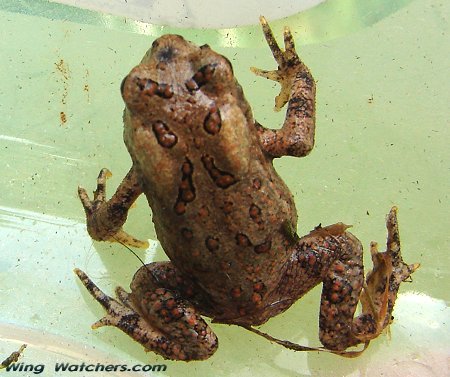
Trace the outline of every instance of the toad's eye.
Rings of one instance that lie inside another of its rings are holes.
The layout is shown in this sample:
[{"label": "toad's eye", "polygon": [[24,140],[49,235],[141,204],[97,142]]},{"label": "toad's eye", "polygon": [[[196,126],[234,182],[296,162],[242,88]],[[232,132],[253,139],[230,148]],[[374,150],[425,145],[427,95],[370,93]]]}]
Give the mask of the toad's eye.
[{"label": "toad's eye", "polygon": [[123,96],[124,91],[125,83],[128,77],[129,76],[125,76],[121,83],[120,87],[120,91]]}]

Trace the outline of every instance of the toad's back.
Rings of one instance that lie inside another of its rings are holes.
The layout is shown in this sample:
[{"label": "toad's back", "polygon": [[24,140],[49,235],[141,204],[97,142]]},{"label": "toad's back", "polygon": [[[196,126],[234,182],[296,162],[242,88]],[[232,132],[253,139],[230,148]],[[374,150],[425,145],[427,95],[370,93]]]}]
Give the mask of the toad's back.
[{"label": "toad's back", "polygon": [[176,35],[168,35],[158,39],[139,65],[124,80],[122,92],[126,105],[124,138],[135,165],[140,175],[144,191],[153,210],[153,220],[158,238],[173,264],[184,274],[194,280],[212,302],[219,304],[236,300],[236,308],[261,304],[278,283],[288,255],[289,232],[283,231],[287,226],[296,227],[296,216],[292,196],[273,168],[271,159],[261,151],[258,131],[241,88],[234,78],[230,62],[206,46],[198,47]]}]

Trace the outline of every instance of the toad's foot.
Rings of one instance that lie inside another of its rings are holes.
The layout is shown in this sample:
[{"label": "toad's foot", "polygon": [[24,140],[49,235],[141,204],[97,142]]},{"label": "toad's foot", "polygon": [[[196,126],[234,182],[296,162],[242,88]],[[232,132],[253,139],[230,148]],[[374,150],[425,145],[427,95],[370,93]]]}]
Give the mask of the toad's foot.
[{"label": "toad's foot", "polygon": [[280,48],[274,36],[272,31],[265,18],[261,15],[260,20],[266,40],[278,65],[278,69],[272,71],[262,70],[251,66],[252,73],[280,83],[281,87],[280,93],[275,99],[275,110],[280,111],[283,106],[288,102],[291,96],[293,84],[300,75],[311,77],[311,75],[308,69],[297,55],[293,38],[289,28],[285,26],[284,33],[284,38],[285,52]]},{"label": "toad's foot", "polygon": [[372,257],[373,265],[373,270],[368,273],[365,286],[361,296],[362,314],[353,322],[352,331],[355,337],[361,341],[368,341],[377,337],[391,322],[393,318],[392,313],[397,296],[400,284],[408,279],[412,273],[416,271],[421,265],[417,263],[407,265],[403,260],[401,255],[399,234],[397,218],[397,208],[393,207],[387,217],[386,224],[388,232],[387,243],[387,247],[385,252],[378,252],[376,243],[372,241],[370,250]]},{"label": "toad's foot", "polygon": [[147,351],[153,351],[168,359],[189,361],[206,359],[214,353],[218,345],[217,338],[205,321],[196,313],[194,308],[185,301],[174,296],[171,291],[161,288],[149,291],[141,298],[137,298],[120,287],[115,288],[117,300],[106,295],[95,285],[83,271],[76,269],[74,271],[93,297],[106,309],[107,315],[92,325],[93,329],[104,326],[115,326],[143,345]]},{"label": "toad's foot", "polygon": [[78,194],[85,211],[87,220],[87,228],[90,235],[94,240],[103,241],[118,242],[133,247],[144,248],[148,248],[149,245],[147,241],[142,241],[135,238],[123,231],[122,226],[126,222],[127,214],[129,209],[136,199],[142,192],[133,168],[129,172],[117,189],[116,192],[110,200],[106,202],[106,180],[111,176],[111,172],[105,168],[101,170],[97,179],[97,187],[94,193],[94,199],[91,201],[85,189],[78,187]]}]

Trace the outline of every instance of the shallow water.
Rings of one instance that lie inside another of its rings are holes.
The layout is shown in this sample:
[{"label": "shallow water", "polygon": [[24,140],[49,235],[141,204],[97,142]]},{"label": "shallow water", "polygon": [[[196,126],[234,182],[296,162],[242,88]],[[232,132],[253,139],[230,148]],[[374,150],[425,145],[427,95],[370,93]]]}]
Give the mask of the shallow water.
[{"label": "shallow water", "polygon": [[[156,36],[174,31],[197,43],[206,43],[229,58],[260,123],[277,128],[284,115],[272,113],[276,85],[252,75],[248,68],[253,65],[269,69],[275,66],[258,26],[223,30],[185,30],[154,26],[40,1],[10,1],[0,4],[0,50],[3,64],[0,73],[0,187],[4,187],[0,199],[0,360],[28,342],[21,363],[47,365],[42,376],[53,376],[55,362],[150,364],[166,364],[168,370],[157,375],[238,376],[378,376],[436,376],[445,374],[450,350],[448,274],[449,259],[450,119],[449,109],[450,3],[432,0],[373,2],[369,9],[349,0],[334,0],[272,25],[278,37],[285,23],[294,30],[298,51],[318,81],[316,148],[307,159],[282,158],[275,164],[295,196],[300,216],[298,232],[303,235],[319,223],[328,224],[340,221],[354,225],[352,230],[367,247],[372,239],[383,245],[385,237],[384,216],[392,205],[398,205],[404,258],[408,263],[421,262],[421,268],[414,275],[412,284],[403,284],[389,334],[381,335],[358,359],[344,359],[329,354],[293,353],[234,326],[212,325],[220,340],[220,348],[209,361],[186,363],[165,361],[154,353],[148,353],[114,328],[91,330],[90,326],[103,312],[79,284],[72,271],[75,266],[83,269],[109,294],[117,284],[127,287],[140,262],[120,245],[92,243],[85,230],[84,215],[75,192],[79,183],[91,191],[100,167],[108,166],[115,174],[108,184],[113,190],[130,167],[130,159],[121,140],[122,101],[119,92],[120,81],[140,59]],[[285,313],[269,321],[262,329],[277,337],[312,346],[318,345],[317,326],[320,288],[311,292]],[[146,202],[141,198],[130,215],[126,228],[135,236],[156,240]],[[166,259],[155,240],[151,251],[137,253],[147,261]],[[370,266],[368,251],[365,265]]]}]

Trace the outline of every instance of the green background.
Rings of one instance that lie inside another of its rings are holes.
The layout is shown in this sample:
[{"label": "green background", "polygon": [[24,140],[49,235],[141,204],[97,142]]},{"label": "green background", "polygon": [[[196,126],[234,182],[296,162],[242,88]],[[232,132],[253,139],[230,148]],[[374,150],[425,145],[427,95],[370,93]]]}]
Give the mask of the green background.
[{"label": "green background", "polygon": [[[167,364],[167,376],[306,376],[445,375],[449,352],[448,269],[449,264],[450,112],[450,48],[449,25],[450,3],[436,0],[396,1],[365,1],[331,0],[291,18],[271,23],[278,38],[286,24],[294,31],[298,51],[313,73],[318,85],[316,146],[311,155],[303,159],[285,157],[274,163],[294,194],[300,217],[298,233],[305,234],[317,224],[348,223],[366,247],[366,269],[371,265],[367,245],[376,239],[383,248],[385,237],[384,216],[392,205],[398,205],[403,251],[407,263],[420,262],[422,266],[413,276],[413,283],[402,285],[390,332],[379,337],[359,359],[345,359],[322,353],[298,353],[286,350],[240,328],[223,325],[212,325],[220,340],[219,350],[208,361],[187,363],[166,361],[138,345],[116,329],[106,328],[93,331],[89,326],[104,314],[75,278],[73,267],[81,268],[109,294],[116,285],[127,287],[140,262],[120,245],[92,243],[85,229],[84,214],[75,192],[78,184],[92,190],[100,167],[108,167],[114,174],[108,185],[114,189],[130,167],[130,159],[122,142],[122,102],[119,91],[121,80],[139,61],[157,35],[176,32],[197,43],[207,43],[230,59],[258,121],[268,127],[280,127],[284,114],[271,111],[278,86],[251,74],[250,65],[272,70],[275,65],[255,18],[255,26],[222,30],[184,30],[146,24],[36,0],[2,2],[0,6],[0,167],[0,360],[24,343],[29,343],[21,362],[47,365],[43,376],[52,376],[55,362],[110,362],[118,364]],[[269,321],[262,329],[274,336],[305,345],[318,346],[319,286],[285,313]],[[156,239],[147,204],[142,197],[130,214],[126,229],[140,238]],[[150,251],[137,253],[148,262],[166,258],[155,240]]]}]

